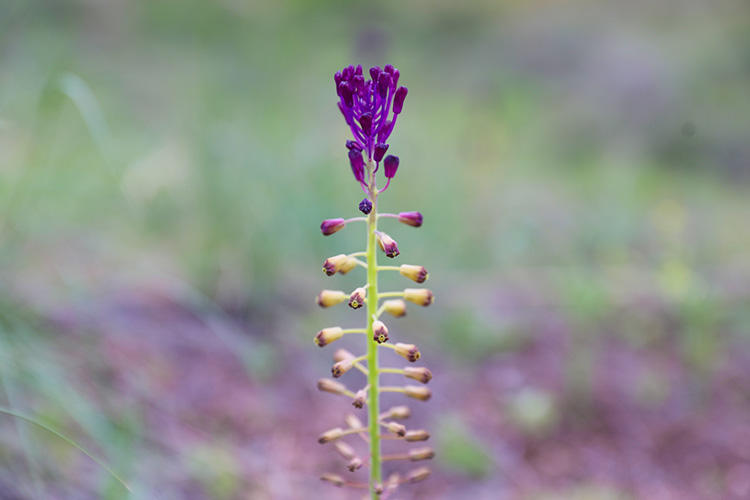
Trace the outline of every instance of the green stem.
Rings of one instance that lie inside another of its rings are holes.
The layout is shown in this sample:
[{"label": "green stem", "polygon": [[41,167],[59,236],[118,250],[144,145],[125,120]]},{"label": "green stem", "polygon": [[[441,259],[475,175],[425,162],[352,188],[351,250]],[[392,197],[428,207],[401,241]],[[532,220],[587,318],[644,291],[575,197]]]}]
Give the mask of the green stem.
[{"label": "green stem", "polygon": [[377,226],[377,197],[376,176],[373,170],[373,161],[368,161],[367,169],[369,178],[370,194],[370,199],[373,205],[368,218],[367,262],[367,275],[369,284],[367,306],[367,341],[368,381],[370,388],[368,395],[368,422],[370,441],[370,494],[372,500],[379,500],[375,488],[382,483],[380,430],[378,422],[379,412],[379,384],[378,345],[373,339],[373,323],[378,304],[378,281],[376,232]]}]

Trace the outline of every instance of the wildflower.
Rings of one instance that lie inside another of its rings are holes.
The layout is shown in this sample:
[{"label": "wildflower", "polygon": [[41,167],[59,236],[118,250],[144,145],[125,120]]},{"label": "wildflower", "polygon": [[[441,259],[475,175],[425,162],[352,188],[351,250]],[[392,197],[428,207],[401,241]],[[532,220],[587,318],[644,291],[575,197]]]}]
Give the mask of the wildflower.
[{"label": "wildflower", "polygon": [[405,302],[401,299],[395,299],[391,300],[387,300],[383,303],[383,307],[384,311],[390,314],[395,317],[402,317],[406,315],[406,306]]},{"label": "wildflower", "polygon": [[360,202],[359,206],[359,210],[364,214],[367,215],[371,212],[372,208],[372,203],[369,199],[365,198]]},{"label": "wildflower", "polygon": [[388,431],[392,434],[400,437],[404,437],[406,433],[406,429],[403,425],[396,422],[389,422],[386,426]]},{"label": "wildflower", "polygon": [[345,373],[352,369],[354,363],[353,358],[348,358],[350,359],[343,360],[335,363],[332,368],[332,376],[335,378],[339,378]]},{"label": "wildflower", "polygon": [[341,348],[341,349],[336,350],[333,355],[333,359],[337,362],[356,357],[352,353],[345,349]]},{"label": "wildflower", "polygon": [[426,269],[422,266],[410,265],[404,264],[399,267],[399,272],[401,275],[421,284],[428,279],[428,273]]},{"label": "wildflower", "polygon": [[321,224],[320,228],[323,235],[327,236],[332,234],[342,229],[347,225],[343,218],[332,219],[324,220]]},{"label": "wildflower", "polygon": [[429,468],[425,467],[421,467],[413,470],[406,474],[405,480],[410,483],[415,483],[427,479],[431,473]]},{"label": "wildflower", "polygon": [[394,258],[400,254],[397,244],[390,236],[382,232],[378,232],[378,243],[381,249],[385,254],[388,258]]},{"label": "wildflower", "polygon": [[411,362],[415,362],[420,359],[421,355],[417,347],[413,344],[396,343],[394,347],[395,347],[395,352],[406,359]]},{"label": "wildflower", "polygon": [[314,340],[319,347],[323,347],[339,339],[343,336],[343,329],[339,327],[330,327],[319,331]]},{"label": "wildflower", "polygon": [[414,461],[428,460],[434,458],[435,454],[434,449],[427,447],[420,448],[414,449],[409,451],[408,456],[409,460]]},{"label": "wildflower", "polygon": [[400,163],[399,157],[392,155],[388,155],[384,161],[384,174],[386,178],[390,179],[395,176],[399,166],[399,161]]},{"label": "wildflower", "polygon": [[318,440],[319,444],[323,444],[340,439],[343,435],[343,429],[339,428],[334,428],[322,434]]},{"label": "wildflower", "polygon": [[380,162],[383,158],[389,147],[389,144],[379,143],[375,145],[374,160],[376,162]]},{"label": "wildflower", "polygon": [[400,212],[398,215],[398,219],[401,223],[409,225],[415,227],[420,227],[423,222],[423,215],[419,212]]},{"label": "wildflower", "polygon": [[348,414],[344,416],[344,421],[347,426],[352,429],[363,429],[364,425],[358,417],[352,414]]},{"label": "wildflower", "polygon": [[316,301],[319,306],[324,308],[331,307],[347,300],[348,297],[349,296],[342,291],[326,290],[322,290],[317,296]]},{"label": "wildflower", "polygon": [[411,415],[411,409],[407,406],[396,406],[391,408],[379,416],[383,419],[401,420],[409,418]]},{"label": "wildflower", "polygon": [[339,475],[327,473],[328,474],[323,474],[320,478],[321,480],[332,483],[336,486],[342,487],[346,485],[346,481]]},{"label": "wildflower", "polygon": [[338,272],[343,275],[346,274],[357,266],[357,262],[356,258],[351,257],[347,257],[347,259],[341,266]]},{"label": "wildflower", "polygon": [[405,441],[410,442],[426,441],[430,438],[430,434],[424,430],[410,430],[406,432],[404,437]]},{"label": "wildflower", "polygon": [[355,397],[352,403],[354,407],[359,409],[363,408],[364,405],[367,398],[367,391],[363,389],[356,393]]},{"label": "wildflower", "polygon": [[323,271],[327,276],[331,276],[339,272],[349,259],[348,255],[340,254],[333,257],[327,258],[323,265]]},{"label": "wildflower", "polygon": [[347,459],[351,459],[355,457],[356,453],[350,445],[343,441],[337,441],[334,443],[334,447],[339,454],[343,457]]},{"label": "wildflower", "polygon": [[430,400],[431,396],[431,391],[425,387],[421,386],[405,386],[405,395],[412,398],[424,401]]},{"label": "wildflower", "polygon": [[360,308],[364,306],[366,295],[366,289],[361,287],[354,289],[349,298],[349,306],[355,310]]},{"label": "wildflower", "polygon": [[352,172],[358,182],[362,182],[364,179],[364,175],[365,167],[361,152],[353,149],[354,150],[350,150],[348,155]]},{"label": "wildflower", "polygon": [[404,367],[404,375],[409,378],[416,380],[426,385],[432,378],[432,374],[430,370],[424,367]]},{"label": "wildflower", "polygon": [[404,289],[404,299],[411,302],[421,306],[428,306],[433,303],[434,299],[434,295],[430,290],[424,289]]},{"label": "wildflower", "polygon": [[328,379],[319,379],[317,386],[320,391],[327,392],[339,395],[345,394],[347,390],[344,385],[335,381]]},{"label": "wildflower", "polygon": [[377,320],[373,322],[373,340],[379,343],[386,343],[389,339],[388,332],[387,328],[382,321]]},{"label": "wildflower", "polygon": [[358,457],[353,457],[355,458],[352,458],[347,466],[347,469],[351,472],[353,472],[359,469],[364,465],[362,460]]}]

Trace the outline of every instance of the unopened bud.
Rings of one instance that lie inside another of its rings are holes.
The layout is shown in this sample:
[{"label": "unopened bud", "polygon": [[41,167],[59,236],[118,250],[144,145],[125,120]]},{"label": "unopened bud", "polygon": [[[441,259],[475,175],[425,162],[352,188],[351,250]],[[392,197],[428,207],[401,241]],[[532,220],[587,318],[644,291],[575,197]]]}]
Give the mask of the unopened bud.
[{"label": "unopened bud", "polygon": [[321,224],[320,228],[323,235],[327,236],[332,234],[342,229],[346,226],[345,220],[342,218],[332,219],[324,220]]},{"label": "unopened bud", "polygon": [[366,295],[367,293],[365,288],[359,287],[354,290],[351,294],[349,298],[349,306],[354,309],[358,309],[364,306]]},{"label": "unopened bud", "polygon": [[411,302],[421,306],[428,306],[433,303],[434,299],[434,295],[430,290],[426,289],[404,289],[404,299]]},{"label": "unopened bud", "polygon": [[384,174],[386,178],[393,178],[396,174],[400,162],[399,157],[392,155],[387,155],[384,160]]},{"label": "unopened bud", "polygon": [[350,140],[346,140],[346,145],[347,149],[352,150],[362,151],[363,147],[356,141]]},{"label": "unopened bud", "polygon": [[352,472],[353,472],[359,469],[363,466],[363,461],[358,457],[353,457],[347,466],[348,470]]},{"label": "unopened bud", "polygon": [[406,433],[406,429],[405,426],[396,422],[387,422],[387,430],[394,435],[400,437],[404,437]]},{"label": "unopened bud", "polygon": [[366,112],[361,115],[359,119],[360,124],[363,132],[366,137],[370,137],[372,130],[372,113]]},{"label": "unopened bud", "polygon": [[386,256],[390,258],[394,258],[400,254],[397,244],[390,236],[382,232],[378,232],[378,242],[380,247],[384,252]]},{"label": "unopened bud", "polygon": [[402,86],[397,89],[395,95],[393,103],[393,110],[394,114],[400,114],[402,111],[404,101],[406,96],[408,92],[407,88]]},{"label": "unopened bud", "polygon": [[321,445],[332,441],[335,441],[343,437],[343,429],[339,428],[334,428],[324,433],[319,437],[318,441]]},{"label": "unopened bud", "polygon": [[352,429],[360,429],[364,428],[364,424],[362,422],[358,417],[353,414],[348,414],[344,417],[344,421],[347,426]]},{"label": "unopened bud", "polygon": [[343,336],[343,332],[342,328],[338,327],[329,327],[331,328],[326,328],[318,332],[314,340],[318,346],[323,347],[339,339]]},{"label": "unopened bud", "polygon": [[323,474],[320,478],[321,480],[332,483],[336,486],[342,487],[345,486],[346,482],[341,476],[334,474],[326,473],[328,474]]},{"label": "unopened bud", "polygon": [[398,214],[398,220],[402,223],[415,227],[420,227],[423,222],[423,215],[419,212],[402,212]]},{"label": "unopened bud", "polygon": [[360,182],[364,180],[364,161],[361,152],[355,149],[349,151],[348,157],[349,155],[351,169],[357,181]]},{"label": "unopened bud", "polygon": [[341,349],[336,350],[333,355],[333,360],[336,362],[342,361],[348,359],[356,357],[352,353],[345,349],[341,348]]},{"label": "unopened bud", "polygon": [[323,290],[317,295],[316,302],[319,306],[324,308],[331,307],[347,300],[348,296],[345,292],[341,291],[327,290]]},{"label": "unopened bud", "polygon": [[346,261],[342,264],[339,270],[339,273],[343,275],[346,274],[357,266],[357,262],[356,258],[352,257],[348,257]]},{"label": "unopened bud", "polygon": [[363,214],[368,215],[372,210],[372,203],[368,198],[364,198],[360,203],[359,205],[359,209]]},{"label": "unopened bud", "polygon": [[345,373],[349,371],[353,366],[353,357],[352,359],[348,359],[341,361],[335,363],[332,368],[332,376],[335,378],[339,378]]},{"label": "unopened bud", "polygon": [[431,392],[428,388],[421,386],[405,386],[405,395],[412,398],[424,401],[428,401],[431,397]]},{"label": "unopened bud", "polygon": [[373,331],[373,340],[379,343],[386,343],[389,339],[388,332],[387,328],[382,321],[376,320],[372,323]]},{"label": "unopened bud", "polygon": [[317,384],[317,386],[320,391],[327,392],[339,395],[343,395],[347,391],[346,387],[342,384],[338,382],[328,379],[320,379]]},{"label": "unopened bud", "polygon": [[331,276],[340,271],[342,267],[347,261],[350,258],[344,254],[340,254],[326,259],[323,265],[323,271],[327,276]]},{"label": "unopened bud", "polygon": [[426,384],[432,379],[432,375],[431,371],[427,368],[423,367],[404,367],[404,375],[407,377],[420,382]]},{"label": "unopened bud", "polygon": [[355,397],[352,403],[354,407],[359,409],[363,408],[367,398],[367,394],[366,390],[362,389],[356,393]]},{"label": "unopened bud", "polygon": [[410,450],[408,454],[409,460],[413,461],[428,460],[434,458],[435,454],[434,449],[427,447],[423,447],[425,448],[421,448]]},{"label": "unopened bud", "polygon": [[343,458],[347,459],[351,459],[356,457],[356,453],[354,449],[350,445],[343,441],[337,441],[333,444],[336,450]]},{"label": "unopened bud", "polygon": [[394,347],[396,353],[411,362],[415,362],[420,359],[421,355],[417,347],[413,344],[396,343]]},{"label": "unopened bud", "polygon": [[404,438],[408,442],[412,442],[425,441],[430,438],[430,434],[425,430],[408,430]]},{"label": "unopened bud", "polygon": [[429,468],[425,467],[421,467],[413,470],[406,474],[405,479],[410,483],[415,483],[426,479],[430,476],[431,472]]},{"label": "unopened bud", "polygon": [[393,299],[391,300],[386,300],[383,304],[384,311],[390,314],[395,317],[402,317],[406,315],[406,305],[403,299]]},{"label": "unopened bud", "polygon": [[381,419],[388,419],[401,420],[409,418],[411,415],[411,409],[407,406],[396,406],[392,407],[382,414],[380,416]]},{"label": "unopened bud", "polygon": [[383,158],[385,154],[389,147],[389,144],[379,143],[375,145],[374,152],[374,156],[373,158],[375,162],[380,162]]},{"label": "unopened bud", "polygon": [[422,283],[428,279],[428,272],[423,266],[411,265],[404,264],[400,266],[399,271],[401,275],[410,279],[418,283]]}]

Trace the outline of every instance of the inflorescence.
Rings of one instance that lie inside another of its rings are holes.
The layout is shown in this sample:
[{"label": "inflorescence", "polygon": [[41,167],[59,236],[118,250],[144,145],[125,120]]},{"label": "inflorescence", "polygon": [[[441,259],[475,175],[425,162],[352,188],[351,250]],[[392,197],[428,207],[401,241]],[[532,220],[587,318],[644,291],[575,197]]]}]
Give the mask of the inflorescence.
[{"label": "inflorescence", "polygon": [[[431,391],[423,385],[431,381],[432,373],[426,367],[382,368],[378,362],[379,351],[386,348],[410,363],[416,363],[422,356],[415,344],[400,342],[381,319],[384,312],[396,318],[406,315],[406,302],[428,307],[434,300],[432,291],[421,288],[407,288],[401,291],[378,292],[378,272],[394,271],[417,283],[424,283],[428,277],[426,269],[419,265],[377,266],[377,246],[388,258],[396,258],[400,253],[397,243],[391,236],[377,229],[378,219],[391,218],[411,227],[421,227],[423,220],[420,212],[378,213],[378,196],[388,188],[399,167],[399,157],[387,154],[389,147],[387,141],[403,108],[408,89],[397,84],[401,73],[391,65],[370,68],[367,79],[360,65],[347,67],[334,75],[339,107],[354,138],[346,141],[350,166],[356,180],[367,195],[357,207],[365,217],[327,219],[321,225],[321,232],[326,236],[336,233],[352,222],[367,222],[367,246],[365,251],[335,255],[324,262],[323,271],[326,275],[345,274],[357,267],[366,268],[367,282],[348,293],[336,290],[322,290],[316,299],[319,306],[327,308],[346,302],[353,310],[365,310],[367,325],[363,327],[342,328],[338,326],[321,329],[313,339],[318,346],[324,347],[349,334],[365,334],[366,352],[360,356],[340,348],[333,353],[332,379],[321,379],[318,383],[319,390],[348,397],[356,409],[367,408],[367,424],[351,413],[344,418],[344,427],[337,427],[323,433],[318,440],[321,444],[332,443],[336,450],[347,462],[347,469],[352,472],[364,468],[370,469],[367,483],[354,481],[337,474],[325,474],[320,478],[338,486],[348,486],[368,490],[370,499],[386,499],[400,484],[416,482],[427,478],[431,472],[425,467],[419,467],[404,474],[394,473],[383,481],[381,468],[384,461],[404,460],[414,462],[432,459],[435,451],[428,447],[421,447],[393,454],[381,454],[381,441],[388,439],[410,443],[427,441],[430,436],[426,430],[408,429],[398,421],[408,418],[411,412],[408,406],[395,406],[381,413],[379,395],[386,392],[400,393],[410,398],[425,401],[431,398]],[[362,372],[367,378],[367,385],[355,392],[337,380],[352,369]],[[397,374],[421,384],[386,386],[380,384],[380,374]],[[368,453],[359,453],[344,440],[351,435],[359,436],[368,448]],[[381,165],[386,182],[382,189],[377,189],[377,174]]]}]

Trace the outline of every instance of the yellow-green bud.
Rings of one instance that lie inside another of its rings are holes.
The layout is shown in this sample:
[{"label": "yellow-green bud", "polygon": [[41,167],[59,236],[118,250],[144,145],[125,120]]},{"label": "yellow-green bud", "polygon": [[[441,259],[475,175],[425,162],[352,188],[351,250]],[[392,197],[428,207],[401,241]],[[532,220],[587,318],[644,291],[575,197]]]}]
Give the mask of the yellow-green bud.
[{"label": "yellow-green bud", "polygon": [[425,467],[422,467],[415,469],[406,474],[405,478],[407,482],[414,483],[427,479],[431,473],[429,468]]},{"label": "yellow-green bud", "polygon": [[405,426],[396,422],[387,422],[387,430],[391,433],[399,437],[404,437],[406,433],[406,429]]},{"label": "yellow-green bud", "polygon": [[365,288],[359,287],[354,290],[351,294],[349,298],[349,306],[354,309],[358,309],[364,306],[365,301],[367,292]]},{"label": "yellow-green bud", "polygon": [[410,450],[408,454],[409,460],[413,461],[428,460],[434,458],[435,454],[434,449],[427,447],[423,447],[425,448],[421,448]]},{"label": "yellow-green bud", "polygon": [[327,308],[341,303],[347,300],[348,296],[345,292],[341,291],[327,290],[322,290],[318,295],[316,299],[316,303],[321,307]]},{"label": "yellow-green bud", "polygon": [[387,328],[382,321],[376,320],[372,323],[373,331],[373,340],[379,343],[386,343],[389,339],[388,332]]},{"label": "yellow-green bud", "polygon": [[404,375],[409,378],[413,379],[422,383],[426,384],[432,379],[432,375],[431,371],[427,368],[423,367],[404,367]]},{"label": "yellow-green bud", "polygon": [[424,441],[428,440],[430,438],[430,434],[425,430],[408,430],[404,438],[407,442],[411,442]]},{"label": "yellow-green bud", "polygon": [[346,274],[352,270],[357,267],[357,262],[356,258],[350,257],[349,257],[339,270],[339,273],[343,275]]},{"label": "yellow-green bud", "polygon": [[384,311],[390,314],[395,317],[402,317],[406,315],[406,305],[403,299],[394,299],[392,300],[387,300],[383,303]]},{"label": "yellow-green bud", "polygon": [[359,409],[363,408],[367,398],[367,394],[366,390],[362,389],[356,393],[355,397],[352,403],[354,407]]},{"label": "yellow-green bud", "polygon": [[407,406],[396,406],[392,407],[382,414],[380,416],[381,419],[392,419],[401,420],[409,418],[411,415],[411,409]]},{"label": "yellow-green bud", "polygon": [[413,344],[396,343],[394,347],[396,353],[411,362],[415,362],[420,359],[421,355],[417,347]]},{"label": "yellow-green bud", "polygon": [[323,271],[327,276],[331,276],[340,271],[349,258],[346,254],[340,254],[329,258],[324,262]]},{"label": "yellow-green bud", "polygon": [[339,327],[330,327],[319,331],[314,340],[318,346],[323,347],[339,339],[343,336],[343,329]]},{"label": "yellow-green bud", "polygon": [[347,391],[346,387],[342,384],[338,382],[328,379],[320,379],[317,384],[317,386],[320,391],[327,392],[339,395],[343,395]]},{"label": "yellow-green bud", "polygon": [[345,373],[349,371],[353,366],[353,358],[352,358],[337,362],[333,365],[332,370],[332,376],[335,378],[339,378]]},{"label": "yellow-green bud", "polygon": [[411,302],[421,306],[428,306],[433,303],[434,299],[434,295],[430,290],[426,289],[404,289],[404,299]]},{"label": "yellow-green bud", "polygon": [[343,437],[343,429],[339,428],[334,428],[324,433],[320,436],[318,441],[321,445],[332,441],[335,441]]},{"label": "yellow-green bud", "polygon": [[421,386],[405,386],[405,395],[412,398],[424,401],[430,400],[432,394],[430,390],[425,387]]},{"label": "yellow-green bud", "polygon": [[400,266],[399,271],[401,275],[410,279],[418,283],[422,283],[428,279],[428,272],[423,266],[411,265],[404,264]]}]

